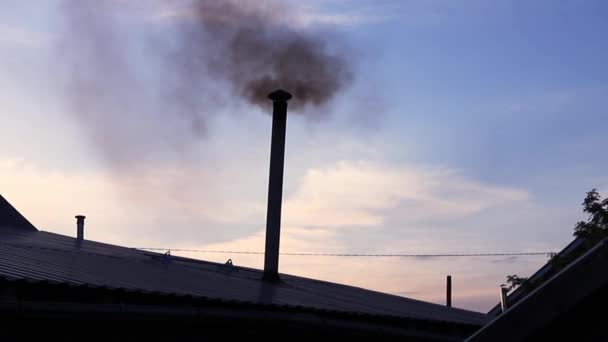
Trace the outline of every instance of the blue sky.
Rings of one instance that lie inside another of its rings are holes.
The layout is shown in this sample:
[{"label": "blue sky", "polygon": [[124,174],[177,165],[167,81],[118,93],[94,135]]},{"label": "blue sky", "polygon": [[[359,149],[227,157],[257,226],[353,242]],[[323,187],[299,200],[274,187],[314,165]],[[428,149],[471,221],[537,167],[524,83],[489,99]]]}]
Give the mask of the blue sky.
[{"label": "blue sky", "polygon": [[[328,32],[327,41],[354,57],[356,69],[355,82],[330,105],[316,110],[328,112],[325,120],[310,120],[300,116],[289,117],[282,250],[287,252],[442,253],[533,251],[558,250],[571,240],[572,226],[582,217],[580,204],[586,191],[595,187],[608,192],[604,135],[608,128],[608,42],[608,5],[602,1],[361,1],[320,0],[288,2],[296,30]],[[57,54],[57,41],[61,39],[61,2],[51,0],[35,4],[6,0],[9,4],[0,16],[0,147],[0,192],[43,230],[74,235],[74,213],[87,214],[87,237],[123,245],[208,249],[263,250],[270,119],[261,110],[239,103],[223,107],[210,121],[207,136],[190,141],[186,148],[165,143],[175,134],[184,134],[180,127],[166,127],[143,117],[125,117],[116,130],[135,131],[143,124],[159,136],[136,147],[144,162],[125,173],[110,166],[95,144],[95,127],[83,127],[67,98],[61,75],[62,54]],[[412,259],[282,258],[280,267],[285,272],[350,284],[436,302],[443,302],[445,274],[454,276],[454,305],[484,311],[497,302],[498,287],[508,274],[529,275],[546,261],[544,256],[511,258]],[[231,257],[236,264],[262,268],[262,258],[219,254],[188,255],[222,262]]]}]

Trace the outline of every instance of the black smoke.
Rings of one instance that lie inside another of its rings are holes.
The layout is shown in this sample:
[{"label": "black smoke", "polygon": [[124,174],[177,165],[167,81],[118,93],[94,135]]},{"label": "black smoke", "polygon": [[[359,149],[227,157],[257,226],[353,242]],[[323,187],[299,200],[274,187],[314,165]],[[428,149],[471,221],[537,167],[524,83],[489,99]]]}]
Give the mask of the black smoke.
[{"label": "black smoke", "polygon": [[89,130],[92,138],[114,162],[127,163],[145,154],[150,145],[161,143],[183,149],[193,137],[202,137],[208,132],[208,119],[236,100],[268,109],[267,94],[280,87],[295,95],[289,106],[292,113],[305,113],[308,109],[327,104],[353,81],[353,71],[348,55],[322,33],[296,28],[297,13],[279,1],[245,1],[211,0],[182,1],[172,0],[125,1],[111,0],[65,0],[59,12],[62,30],[57,42],[57,68],[62,74],[72,111]]}]

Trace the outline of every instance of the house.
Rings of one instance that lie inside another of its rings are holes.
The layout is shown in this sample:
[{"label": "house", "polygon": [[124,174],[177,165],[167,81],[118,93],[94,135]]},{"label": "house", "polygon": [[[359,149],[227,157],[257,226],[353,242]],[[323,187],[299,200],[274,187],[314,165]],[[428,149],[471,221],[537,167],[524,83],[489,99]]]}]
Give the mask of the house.
[{"label": "house", "polygon": [[307,340],[320,337],[339,338],[372,338],[376,340],[429,341],[462,341],[490,321],[488,315],[339,284],[283,274],[276,280],[266,280],[261,270],[185,258],[85,240],[81,225],[77,238],[41,231],[34,226],[0,195],[0,314],[3,338],[24,340],[29,337],[60,338],[64,340],[104,339],[111,340],[199,340],[203,338],[287,338],[291,340]]},{"label": "house", "polygon": [[[546,274],[555,273],[545,281],[537,283],[520,294],[521,297],[491,322],[466,340],[472,342],[494,341],[492,342],[509,341],[608,341],[608,330],[605,326],[605,318],[603,314],[608,306],[608,238],[601,241],[557,272],[555,266],[552,271],[540,269]],[[560,253],[563,259],[575,254],[584,241],[577,239]],[[536,279],[540,280],[544,275],[537,273]]]},{"label": "house", "polygon": [[[526,296],[533,290],[556,274],[563,268],[563,264],[572,261],[586,252],[590,247],[588,242],[584,238],[578,237],[570,243],[558,253],[552,257],[550,261],[548,262],[531,276],[528,279],[524,285],[518,287],[506,296],[505,301],[505,305],[510,308]],[[497,316],[502,313],[502,307],[501,303],[497,303],[488,313],[488,315]],[[558,260],[564,261],[559,263],[555,263]]]}]

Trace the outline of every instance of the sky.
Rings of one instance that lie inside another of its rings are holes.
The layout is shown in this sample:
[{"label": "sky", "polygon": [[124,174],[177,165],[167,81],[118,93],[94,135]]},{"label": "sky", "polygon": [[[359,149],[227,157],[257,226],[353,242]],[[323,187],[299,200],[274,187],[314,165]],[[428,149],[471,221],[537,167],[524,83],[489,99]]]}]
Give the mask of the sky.
[{"label": "sky", "polygon": [[[296,253],[429,254],[530,252],[558,251],[571,241],[574,224],[584,218],[580,206],[586,192],[595,187],[607,197],[608,185],[605,133],[608,129],[608,3],[597,0],[531,1],[363,0],[282,1],[291,29],[321,37],[334,52],[351,60],[353,80],[326,104],[288,116],[281,251]],[[210,101],[213,114],[205,116],[204,134],[193,134],[187,121],[174,112],[155,117],[159,102],[134,99],[135,106],[117,106],[102,86],[75,104],[71,80],[84,69],[73,64],[69,39],[78,29],[64,30],[66,0],[31,2],[1,0],[0,21],[0,192],[39,229],[72,236],[76,234],[74,214],[87,215],[85,238],[132,247],[236,251],[263,251],[271,121],[266,108],[250,105],[223,84],[193,89]],[[445,302],[445,276],[453,275],[453,306],[485,312],[498,303],[499,287],[510,273],[528,277],[548,260],[546,256],[436,258],[284,256],[280,260],[280,272],[342,283],[438,303]],[[125,13],[126,22],[146,22],[132,29],[162,36],[167,12],[164,1],[107,0]],[[138,50],[138,34],[128,43],[131,63],[92,75],[111,78],[136,67],[146,77],[142,87],[154,94],[166,82],[154,60],[155,50]],[[263,268],[263,256],[228,253],[172,253],[224,263],[230,257],[235,265]],[[92,105],[110,119],[86,116]],[[89,36],[94,45],[101,36]],[[181,110],[210,110],[190,107]]]}]

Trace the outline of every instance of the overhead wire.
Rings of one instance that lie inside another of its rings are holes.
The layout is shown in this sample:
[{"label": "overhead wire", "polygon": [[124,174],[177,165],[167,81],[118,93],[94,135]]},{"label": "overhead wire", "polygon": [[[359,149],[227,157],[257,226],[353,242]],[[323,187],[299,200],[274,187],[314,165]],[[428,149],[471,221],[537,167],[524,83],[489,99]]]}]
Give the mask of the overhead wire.
[{"label": "overhead wire", "polygon": [[[547,250],[546,252],[521,252],[499,253],[443,253],[421,254],[399,253],[323,253],[301,252],[281,252],[280,255],[293,256],[312,256],[335,257],[411,257],[418,258],[457,257],[499,257],[522,256],[538,256],[542,255],[549,256],[555,253]],[[238,254],[259,255],[263,255],[265,252],[257,251],[218,250],[184,249],[176,248],[142,247],[134,247],[135,249],[155,251],[187,252],[198,253],[223,254]]]}]

